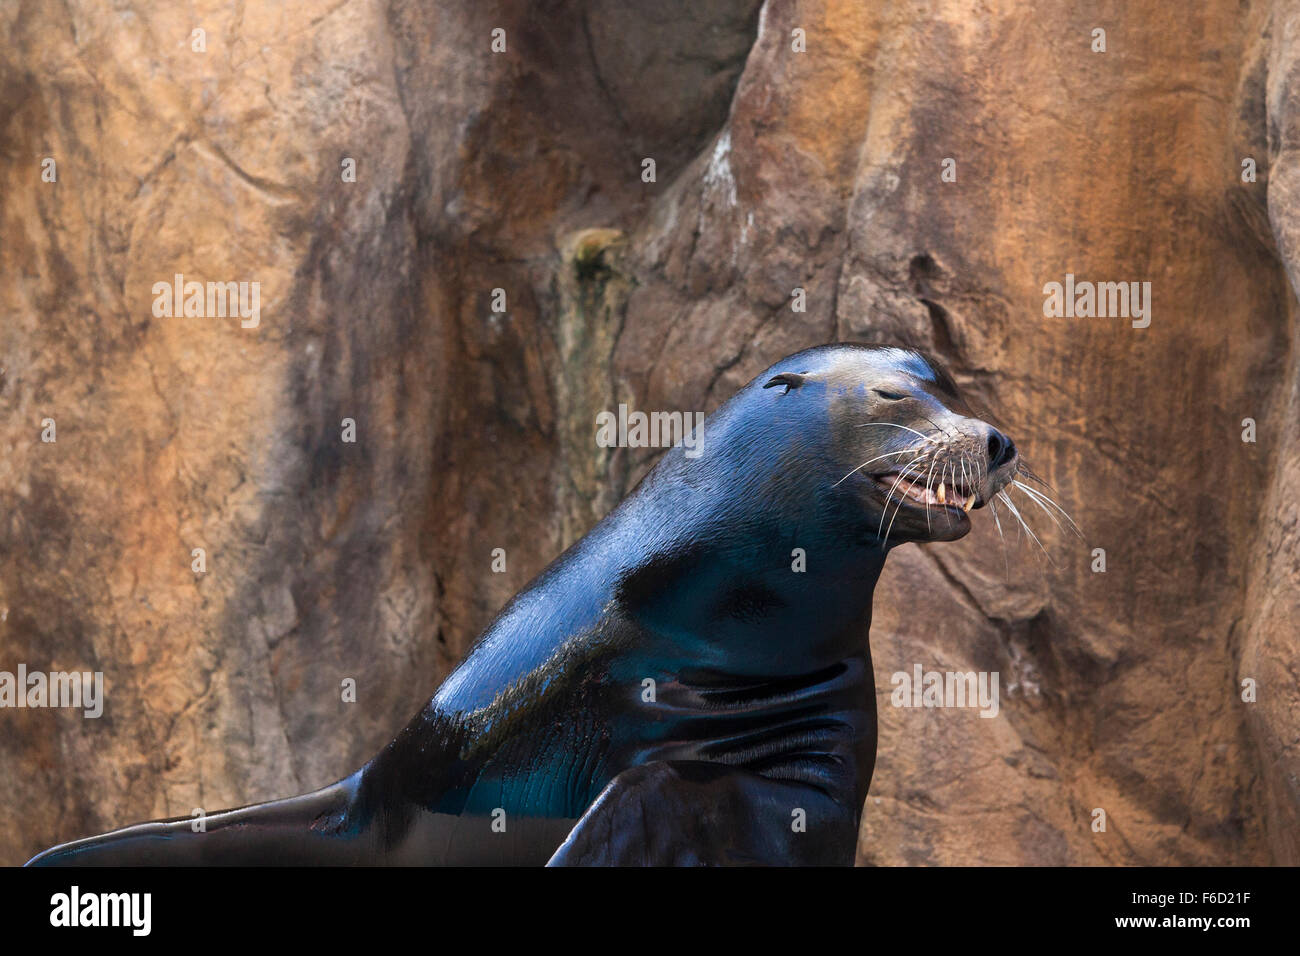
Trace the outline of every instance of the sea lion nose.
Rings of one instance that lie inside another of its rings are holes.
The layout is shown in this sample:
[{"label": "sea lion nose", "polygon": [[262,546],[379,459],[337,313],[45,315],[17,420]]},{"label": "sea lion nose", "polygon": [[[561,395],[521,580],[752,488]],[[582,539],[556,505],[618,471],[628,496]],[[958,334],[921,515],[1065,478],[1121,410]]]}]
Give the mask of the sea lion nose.
[{"label": "sea lion nose", "polygon": [[987,426],[987,451],[990,471],[1001,467],[1012,460],[1016,454],[1015,444],[1010,438],[991,426]]}]

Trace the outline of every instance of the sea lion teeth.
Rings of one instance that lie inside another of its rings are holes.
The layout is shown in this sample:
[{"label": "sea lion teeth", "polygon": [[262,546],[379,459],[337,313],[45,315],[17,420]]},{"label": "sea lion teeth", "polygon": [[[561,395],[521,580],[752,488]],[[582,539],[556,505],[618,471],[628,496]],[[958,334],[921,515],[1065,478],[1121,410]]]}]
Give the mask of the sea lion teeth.
[{"label": "sea lion teeth", "polygon": [[964,506],[963,507],[963,512],[969,513],[973,505],[975,499],[973,495],[967,498]]},{"label": "sea lion teeth", "polygon": [[937,488],[937,499],[939,504],[946,504],[945,486],[942,481]]}]

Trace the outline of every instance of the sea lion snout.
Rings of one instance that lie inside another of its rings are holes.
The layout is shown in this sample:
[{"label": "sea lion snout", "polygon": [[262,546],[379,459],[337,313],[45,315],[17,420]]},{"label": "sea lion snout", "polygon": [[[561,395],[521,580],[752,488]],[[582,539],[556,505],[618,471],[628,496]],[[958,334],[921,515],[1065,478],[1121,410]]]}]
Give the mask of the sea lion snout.
[{"label": "sea lion snout", "polygon": [[1015,441],[974,409],[949,372],[934,358],[913,349],[842,345],[806,351],[777,364],[756,380],[766,389],[782,386],[780,397],[794,403],[826,397],[834,452],[846,465],[835,484],[856,489],[883,546],[910,540],[954,540],[970,531],[970,511],[991,504],[1022,468]]},{"label": "sea lion snout", "polygon": [[986,421],[955,412],[929,395],[914,398],[912,413],[901,422],[872,422],[889,427],[898,426],[902,440],[891,432],[883,442],[866,446],[867,460],[878,459],[873,467],[866,469],[879,510],[882,542],[910,540],[954,540],[970,531],[970,511],[986,506],[1014,477],[1020,459],[1013,439]]}]

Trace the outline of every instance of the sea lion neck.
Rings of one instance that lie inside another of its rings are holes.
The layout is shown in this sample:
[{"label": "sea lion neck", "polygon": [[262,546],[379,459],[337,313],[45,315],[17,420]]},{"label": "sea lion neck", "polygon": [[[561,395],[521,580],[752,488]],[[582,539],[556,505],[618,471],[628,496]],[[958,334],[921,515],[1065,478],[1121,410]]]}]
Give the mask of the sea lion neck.
[{"label": "sea lion neck", "polygon": [[681,446],[671,449],[628,498],[517,595],[488,628],[463,665],[437,692],[439,706],[469,710],[488,705],[502,687],[544,667],[567,644],[615,639],[625,660],[692,661],[696,667],[756,677],[814,671],[865,651],[873,592],[886,556],[878,541],[852,513],[856,504],[846,490],[833,487],[824,405],[806,401],[801,415],[772,419],[758,402],[743,393],[706,420],[699,456],[688,457]]}]

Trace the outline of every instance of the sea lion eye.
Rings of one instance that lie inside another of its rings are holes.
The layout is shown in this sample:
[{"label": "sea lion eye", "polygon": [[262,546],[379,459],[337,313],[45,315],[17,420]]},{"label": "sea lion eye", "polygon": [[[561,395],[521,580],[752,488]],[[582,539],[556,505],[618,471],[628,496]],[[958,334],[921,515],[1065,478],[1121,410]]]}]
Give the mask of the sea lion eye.
[{"label": "sea lion eye", "polygon": [[888,401],[897,401],[902,400],[907,397],[903,394],[891,391],[879,389],[873,389],[876,395]]}]

